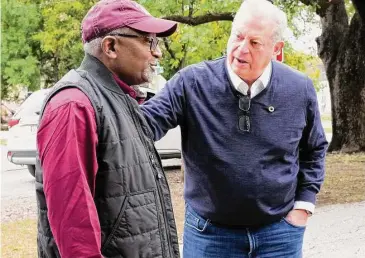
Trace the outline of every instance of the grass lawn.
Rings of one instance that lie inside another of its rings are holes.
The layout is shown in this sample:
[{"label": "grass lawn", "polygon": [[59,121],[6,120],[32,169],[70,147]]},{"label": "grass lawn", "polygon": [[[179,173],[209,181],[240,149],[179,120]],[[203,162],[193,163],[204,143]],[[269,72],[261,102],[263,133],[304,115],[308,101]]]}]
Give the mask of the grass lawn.
[{"label": "grass lawn", "polygon": [[[365,153],[361,154],[349,155],[331,154],[327,155],[326,164],[326,178],[321,192],[318,197],[318,206],[322,206],[331,204],[356,202],[365,200]],[[1,228],[2,237],[1,246],[1,253],[0,257],[8,258],[9,257],[37,257],[36,252],[36,220],[24,220],[15,222],[2,223]],[[170,189],[172,193],[173,202],[176,220],[180,239],[181,240],[184,220],[183,182],[180,170],[170,170],[166,173],[170,184]]]},{"label": "grass lawn", "polygon": [[24,220],[18,221],[13,222],[1,223],[1,253],[0,257],[7,258],[25,258],[32,257],[36,258],[37,256],[36,226],[36,221],[33,219],[28,219]]}]

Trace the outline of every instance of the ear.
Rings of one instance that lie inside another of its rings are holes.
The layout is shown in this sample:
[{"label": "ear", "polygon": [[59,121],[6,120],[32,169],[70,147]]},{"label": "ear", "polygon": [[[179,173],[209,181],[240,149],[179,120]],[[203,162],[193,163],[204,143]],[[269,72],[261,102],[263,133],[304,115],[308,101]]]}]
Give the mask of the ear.
[{"label": "ear", "polygon": [[282,41],[277,42],[274,46],[274,55],[278,55],[284,46],[284,42]]},{"label": "ear", "polygon": [[118,58],[115,50],[115,46],[117,43],[117,39],[113,36],[108,36],[104,37],[101,43],[101,47],[103,54],[112,59]]}]

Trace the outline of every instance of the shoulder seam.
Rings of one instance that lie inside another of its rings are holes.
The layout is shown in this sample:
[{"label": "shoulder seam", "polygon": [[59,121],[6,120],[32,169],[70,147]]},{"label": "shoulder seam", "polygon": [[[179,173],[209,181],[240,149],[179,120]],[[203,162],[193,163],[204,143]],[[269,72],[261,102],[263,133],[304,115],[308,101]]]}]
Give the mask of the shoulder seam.
[{"label": "shoulder seam", "polygon": [[[70,105],[75,104],[83,107],[94,113],[95,112],[93,108],[91,103],[90,102],[90,107],[87,106],[89,105],[84,105],[86,104],[76,100],[69,100],[64,103],[63,103],[59,106],[48,112],[53,112],[60,109],[61,108],[67,105]],[[51,99],[47,104],[47,105],[51,103]],[[90,101],[89,99],[88,101]]]}]

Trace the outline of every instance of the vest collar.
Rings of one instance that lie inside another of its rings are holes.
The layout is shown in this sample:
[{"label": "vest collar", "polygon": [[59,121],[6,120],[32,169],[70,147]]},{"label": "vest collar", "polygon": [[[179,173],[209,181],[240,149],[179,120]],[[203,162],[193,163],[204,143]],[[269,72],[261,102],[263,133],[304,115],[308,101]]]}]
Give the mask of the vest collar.
[{"label": "vest collar", "polygon": [[83,70],[87,72],[98,85],[100,85],[116,93],[123,95],[125,95],[124,91],[121,88],[117,83],[113,77],[113,74],[100,60],[93,56],[86,53],[85,52],[85,56],[78,70]]}]

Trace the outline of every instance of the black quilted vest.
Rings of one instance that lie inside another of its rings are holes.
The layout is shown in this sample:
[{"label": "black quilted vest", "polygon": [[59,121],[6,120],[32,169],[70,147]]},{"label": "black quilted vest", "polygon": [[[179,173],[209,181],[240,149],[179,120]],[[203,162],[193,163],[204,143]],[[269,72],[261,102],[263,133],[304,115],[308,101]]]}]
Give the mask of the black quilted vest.
[{"label": "black quilted vest", "polygon": [[[126,95],[116,83],[108,69],[97,59],[87,54],[78,70],[72,70],[68,73],[57,83],[45,102],[41,114],[41,118],[47,102],[60,90],[71,87],[76,87],[85,93],[90,100],[95,110],[98,135],[97,158],[99,167],[96,178],[96,187],[94,200],[100,221],[102,246],[101,251],[104,257],[179,257],[179,251],[177,234],[168,184],[157,152],[151,137],[151,133],[135,100]],[[47,206],[44,194],[41,162],[37,154],[36,177],[36,194],[38,206],[38,257],[61,257],[51,231],[47,215]]]}]

